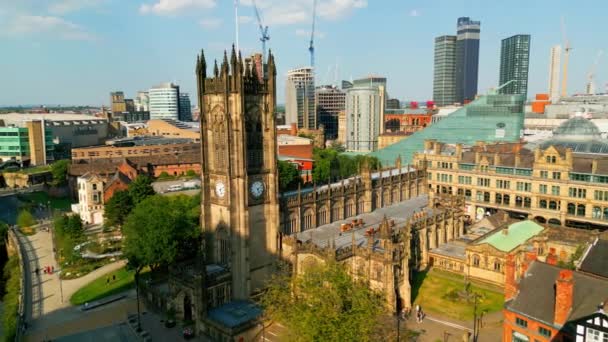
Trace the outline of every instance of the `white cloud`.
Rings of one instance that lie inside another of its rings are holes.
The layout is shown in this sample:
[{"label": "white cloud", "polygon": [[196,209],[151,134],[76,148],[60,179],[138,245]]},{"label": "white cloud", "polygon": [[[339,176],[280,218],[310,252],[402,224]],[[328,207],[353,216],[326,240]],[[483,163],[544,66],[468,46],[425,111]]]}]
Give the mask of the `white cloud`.
[{"label": "white cloud", "polygon": [[48,7],[49,12],[53,14],[65,14],[71,12],[77,11],[84,8],[96,6],[100,4],[105,0],[58,0],[51,3]]},{"label": "white cloud", "polygon": [[419,10],[415,9],[414,9],[409,12],[409,16],[413,17],[417,17],[421,16],[421,12]]},{"label": "white cloud", "polygon": [[64,19],[59,17],[50,16],[19,15],[10,20],[6,25],[3,31],[6,35],[17,36],[41,34],[47,34],[60,39],[67,40],[93,40],[96,38],[80,26]]},{"label": "white cloud", "polygon": [[[312,22],[312,0],[257,0],[256,2],[265,25],[286,25],[308,23]],[[367,7],[367,0],[319,0],[317,7],[317,19],[335,20],[340,19],[349,15],[355,10]],[[252,0],[240,0],[240,4],[244,6],[252,6]]]},{"label": "white cloud", "polygon": [[216,0],[157,0],[158,2],[151,4],[142,4],[140,7],[140,13],[146,14],[151,13],[158,15],[163,15],[167,16],[180,14],[190,10],[199,9],[210,9],[216,7]]},{"label": "white cloud", "polygon": [[207,18],[199,21],[199,24],[204,28],[210,30],[218,28],[222,25],[222,19],[216,18]]},{"label": "white cloud", "polygon": [[[302,37],[310,37],[311,33],[311,30],[300,29],[296,29],[295,32],[296,35]],[[317,38],[321,38],[321,39],[325,38],[325,33],[320,31],[315,31],[315,37]]]}]

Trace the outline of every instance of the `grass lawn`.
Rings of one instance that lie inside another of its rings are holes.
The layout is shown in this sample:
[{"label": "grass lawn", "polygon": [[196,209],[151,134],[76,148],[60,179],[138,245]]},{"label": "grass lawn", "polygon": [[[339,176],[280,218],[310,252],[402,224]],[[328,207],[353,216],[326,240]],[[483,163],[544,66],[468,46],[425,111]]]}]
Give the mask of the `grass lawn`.
[{"label": "grass lawn", "polygon": [[[458,275],[436,270],[426,272],[421,272],[416,274],[412,283],[412,292],[415,303],[421,305],[424,311],[431,313],[435,313],[462,321],[469,321],[473,319],[473,308],[474,306],[472,298],[469,302],[465,299],[458,296],[459,291],[464,291],[465,286],[463,277]],[[490,290],[488,285],[479,285],[472,283],[470,289],[471,291],[480,295],[478,302],[478,313],[484,311],[488,313],[500,311],[503,307],[504,303],[504,294],[495,290]]]},{"label": "grass lawn", "polygon": [[46,192],[38,191],[39,192],[25,193],[19,195],[20,200],[32,203],[39,204],[46,206],[49,201],[52,208],[58,210],[67,211],[71,210],[71,202],[69,198],[58,198],[50,197]]},{"label": "grass lawn", "polygon": [[51,170],[51,166],[49,165],[44,165],[40,166],[36,166],[25,168],[20,170],[19,173],[28,174],[33,174],[38,173],[47,172]]},{"label": "grass lawn", "polygon": [[[79,305],[96,300],[100,299],[107,296],[113,295],[134,287],[134,271],[127,271],[124,267],[118,270],[102,276],[96,279],[84,286],[74,293],[70,299],[70,302],[74,305]],[[112,275],[116,275],[116,279],[112,280]],[[106,282],[110,279],[109,283]]]}]

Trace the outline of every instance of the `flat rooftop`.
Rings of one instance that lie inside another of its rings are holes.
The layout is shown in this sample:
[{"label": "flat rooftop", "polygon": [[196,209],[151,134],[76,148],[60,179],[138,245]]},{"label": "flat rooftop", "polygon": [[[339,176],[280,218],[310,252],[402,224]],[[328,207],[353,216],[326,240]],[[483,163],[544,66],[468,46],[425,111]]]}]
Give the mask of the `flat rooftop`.
[{"label": "flat rooftop", "polygon": [[103,121],[107,122],[106,119],[89,115],[68,113],[10,113],[6,114],[0,114],[0,120],[4,121],[6,125],[24,126],[26,122],[34,120],[42,120],[55,122],[70,121]]},{"label": "flat rooftop", "polygon": [[[428,200],[428,195],[423,195],[394,205],[378,209],[372,212],[355,216],[318,227],[295,234],[296,239],[302,243],[311,242],[321,248],[327,247],[330,240],[334,241],[335,250],[351,245],[354,233],[356,244],[360,246],[364,244],[368,239],[364,232],[372,227],[376,228],[382,221],[384,217],[395,222],[394,229],[401,227],[417,212],[425,211],[431,217],[433,209],[427,208]],[[356,219],[363,219],[363,225],[343,233],[341,231],[341,224],[350,223]]]}]

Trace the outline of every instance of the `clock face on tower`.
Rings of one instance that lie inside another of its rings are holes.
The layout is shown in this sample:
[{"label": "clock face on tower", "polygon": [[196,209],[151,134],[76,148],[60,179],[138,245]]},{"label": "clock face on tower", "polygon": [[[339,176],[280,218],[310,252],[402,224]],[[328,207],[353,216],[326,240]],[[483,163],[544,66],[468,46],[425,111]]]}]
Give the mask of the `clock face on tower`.
[{"label": "clock face on tower", "polygon": [[264,185],[262,181],[256,181],[252,183],[250,187],[250,192],[252,196],[256,198],[260,198],[262,195],[264,191]]},{"label": "clock face on tower", "polygon": [[223,182],[219,181],[218,180],[215,184],[215,192],[218,198],[223,198],[225,194],[225,186]]}]

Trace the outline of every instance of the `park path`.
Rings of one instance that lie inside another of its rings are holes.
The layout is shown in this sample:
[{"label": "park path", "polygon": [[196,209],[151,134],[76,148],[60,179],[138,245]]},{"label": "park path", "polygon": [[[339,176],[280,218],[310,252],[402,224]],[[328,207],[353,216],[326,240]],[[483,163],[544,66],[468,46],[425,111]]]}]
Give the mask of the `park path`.
[{"label": "park path", "polygon": [[114,271],[119,269],[123,267],[127,264],[127,260],[120,260],[115,262],[105,265],[93,271],[82,277],[74,279],[62,281],[63,291],[64,296],[68,302],[69,298],[79,289],[85,285],[98,278],[106,274]]},{"label": "park path", "polygon": [[[70,306],[69,297],[81,287],[106,273],[111,272],[124,266],[126,262],[122,260],[104,266],[82,277],[71,280],[61,281],[59,277],[59,266],[54,259],[51,233],[39,229],[35,235],[26,236],[17,231],[16,236],[24,253],[24,285],[25,289],[24,296],[24,316],[28,326],[26,334],[35,333],[47,329],[58,317],[50,317],[52,313],[57,313],[61,316],[63,312],[68,311]],[[45,266],[54,266],[55,274],[45,274],[42,270]],[[36,274],[36,268],[41,271]]]}]

